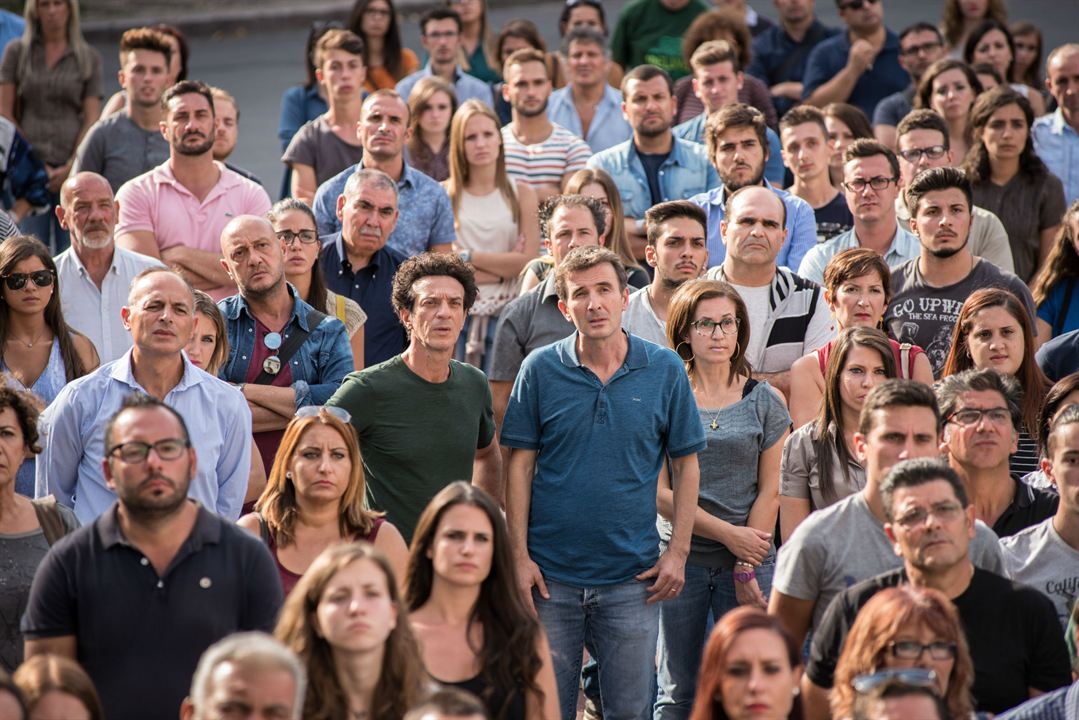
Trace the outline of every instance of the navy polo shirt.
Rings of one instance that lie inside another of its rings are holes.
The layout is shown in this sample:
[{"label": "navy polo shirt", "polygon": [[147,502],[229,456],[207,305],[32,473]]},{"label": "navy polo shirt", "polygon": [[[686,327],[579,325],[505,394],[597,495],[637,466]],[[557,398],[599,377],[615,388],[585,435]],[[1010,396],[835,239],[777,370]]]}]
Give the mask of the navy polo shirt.
[{"label": "navy polo shirt", "polygon": [[577,331],[566,338],[532,352],[524,361],[513,388],[504,419],[501,440],[505,446],[538,451],[532,483],[527,549],[546,577],[580,588],[627,583],[658,560],[659,536],[656,527],[656,480],[667,456],[678,458],[701,452],[706,446],[705,434],[682,360],[671,350],[628,334],[628,351],[623,364],[605,384],[579,361],[576,352]]},{"label": "navy polo shirt", "polygon": [[231,633],[254,630],[271,632],[284,597],[274,561],[262,542],[242,529],[199,506],[195,525],[164,574],[159,576],[150,561],[124,537],[117,518],[118,502],[94,521],[60,540],[46,556],[35,575],[21,627],[29,640],[75,635],[78,661],[91,676],[109,720],[139,720],[177,717],[201,654],[212,644]]},{"label": "navy polo shirt", "polygon": [[[825,39],[835,36],[840,30],[825,26],[815,19],[802,40],[796,41],[788,35],[782,25],[774,25],[754,36],[752,44],[752,60],[746,72],[765,82],[769,87],[784,82],[802,82],[809,54],[815,46]],[[772,96],[777,112],[781,115],[793,106],[794,102],[784,97]],[[797,53],[802,53],[801,62],[788,62],[789,57]]]},{"label": "navy polo shirt", "polygon": [[406,260],[405,256],[385,246],[375,254],[366,266],[354,271],[344,250],[341,232],[325,237],[320,254],[320,260],[324,279],[328,288],[333,292],[356,301],[368,316],[364,328],[364,364],[369,367],[389,359],[401,353],[408,343],[405,330],[392,306],[392,282],[397,269]]},{"label": "navy polo shirt", "polygon": [[[911,77],[899,64],[899,53],[900,47],[898,35],[887,29],[884,46],[873,62],[872,68],[863,73],[856,83],[847,102],[862,109],[868,118],[873,118],[876,105],[887,96],[905,89],[911,84]],[[813,91],[836,76],[846,65],[851,47],[849,33],[842,32],[818,44],[809,55],[804,76],[803,99],[807,99]]]}]

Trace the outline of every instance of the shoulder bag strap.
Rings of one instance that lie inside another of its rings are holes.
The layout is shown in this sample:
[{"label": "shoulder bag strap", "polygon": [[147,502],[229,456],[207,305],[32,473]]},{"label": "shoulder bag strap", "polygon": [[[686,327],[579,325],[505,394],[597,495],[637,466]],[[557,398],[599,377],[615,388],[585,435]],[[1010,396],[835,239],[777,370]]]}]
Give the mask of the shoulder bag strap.
[{"label": "shoulder bag strap", "polygon": [[[277,355],[283,367],[306,340],[310,333],[298,325],[285,341]],[[310,307],[307,314],[308,325],[315,328],[328,316]],[[254,380],[254,384],[270,384],[275,376],[263,370]]]},{"label": "shoulder bag strap", "polygon": [[32,501],[33,506],[40,526],[50,547],[68,533],[65,526],[54,496],[49,495]]}]

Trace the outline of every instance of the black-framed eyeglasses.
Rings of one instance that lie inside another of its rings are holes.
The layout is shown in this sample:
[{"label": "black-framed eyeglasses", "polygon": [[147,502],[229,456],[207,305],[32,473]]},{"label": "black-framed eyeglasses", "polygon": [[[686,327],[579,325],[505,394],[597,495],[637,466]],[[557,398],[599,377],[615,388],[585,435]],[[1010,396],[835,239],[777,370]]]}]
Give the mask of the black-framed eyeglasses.
[{"label": "black-framed eyeglasses", "polygon": [[912,148],[907,150],[899,151],[898,155],[912,164],[918,162],[923,155],[932,160],[937,160],[944,156],[948,150],[948,146],[941,144],[936,145],[923,148]]},{"label": "black-framed eyeglasses", "polygon": [[888,646],[891,654],[897,658],[912,660],[918,659],[927,651],[931,659],[943,661],[956,658],[957,644],[953,642],[937,641],[925,644],[913,640],[891,641]]},{"label": "black-framed eyeglasses", "polygon": [[927,53],[939,49],[943,45],[938,41],[932,41],[923,44],[911,46],[900,50],[900,55],[906,57],[911,57],[923,53]]},{"label": "black-framed eyeglasses", "polygon": [[189,441],[179,438],[166,438],[153,443],[148,443],[141,441],[131,441],[115,445],[107,451],[107,456],[116,457],[126,464],[138,464],[146,461],[151,449],[155,451],[161,460],[176,460],[185,452],[190,445]]},{"label": "black-framed eyeglasses", "polygon": [[12,273],[2,277],[8,289],[13,290],[19,290],[25,287],[27,282],[31,281],[38,287],[47,287],[52,285],[54,280],[54,273],[50,270],[42,270],[29,273]]},{"label": "black-framed eyeglasses", "polygon": [[895,520],[897,524],[907,529],[924,526],[929,517],[932,516],[944,522],[949,522],[957,518],[963,511],[963,507],[957,503],[949,502],[942,502],[928,508],[920,507],[911,509]]},{"label": "black-framed eyeglasses", "polygon": [[979,423],[983,416],[988,418],[993,423],[999,425],[1012,424],[1012,418],[1011,413],[1008,408],[997,407],[995,408],[962,408],[952,413],[946,420],[964,426],[971,426]]},{"label": "black-framed eyeglasses", "polygon": [[740,324],[740,319],[733,317],[725,317],[718,321],[713,320],[709,318],[703,318],[692,322],[691,325],[696,331],[698,335],[706,337],[714,337],[716,328],[719,328],[722,333],[726,335],[733,335],[737,334]]},{"label": "black-framed eyeglasses", "polygon": [[287,245],[291,246],[297,239],[303,244],[313,244],[318,242],[318,236],[316,231],[312,230],[303,230],[299,231],[285,230],[275,231],[276,237]]},{"label": "black-framed eyeglasses", "polygon": [[897,181],[897,178],[891,177],[877,176],[867,180],[867,179],[858,178],[849,182],[844,182],[843,185],[849,191],[858,193],[864,191],[867,186],[876,191],[880,191],[885,189],[891,184]]},{"label": "black-framed eyeglasses", "polygon": [[876,4],[881,0],[852,0],[849,2],[837,4],[840,11],[851,10],[859,10],[868,4]]},{"label": "black-framed eyeglasses", "polygon": [[858,693],[864,695],[889,682],[895,682],[911,686],[932,689],[935,693],[939,691],[936,674],[932,669],[920,668],[892,668],[869,674],[856,676],[852,682],[853,689]]}]

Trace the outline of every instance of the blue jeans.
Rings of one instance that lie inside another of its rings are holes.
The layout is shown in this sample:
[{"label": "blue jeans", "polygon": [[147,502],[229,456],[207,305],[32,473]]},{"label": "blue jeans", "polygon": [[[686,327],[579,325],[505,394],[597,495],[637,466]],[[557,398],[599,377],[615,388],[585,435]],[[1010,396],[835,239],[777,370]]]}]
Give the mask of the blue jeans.
[{"label": "blue jeans", "polygon": [[575,720],[583,650],[586,640],[594,651],[599,668],[600,695],[605,720],[648,720],[651,716],[660,607],[646,604],[648,582],[630,582],[608,586],[581,588],[546,580],[550,598],[546,600],[534,590],[533,599],[550,644],[563,720]]},{"label": "blue jeans", "polygon": [[70,243],[68,232],[61,227],[55,213],[55,208],[59,203],[59,194],[49,192],[51,202],[46,211],[39,214],[26,216],[19,225],[20,231],[26,235],[33,235],[49,248],[51,253],[55,256],[69,247]]},{"label": "blue jeans", "polygon": [[[725,613],[739,606],[735,593],[735,583],[731,570],[709,568],[686,563],[685,572],[685,585],[678,597],[661,603],[660,618],[658,691],[654,716],[655,720],[686,720],[690,715],[697,684],[697,678],[703,650],[708,634],[709,618],[716,622]],[[774,570],[774,555],[755,569],[758,585],[766,600],[769,596]]]}]

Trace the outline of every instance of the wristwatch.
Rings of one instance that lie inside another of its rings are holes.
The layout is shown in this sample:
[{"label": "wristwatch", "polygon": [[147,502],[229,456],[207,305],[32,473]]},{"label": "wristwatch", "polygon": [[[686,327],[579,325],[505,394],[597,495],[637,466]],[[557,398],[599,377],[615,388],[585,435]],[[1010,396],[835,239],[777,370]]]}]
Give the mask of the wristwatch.
[{"label": "wristwatch", "polygon": [[735,568],[733,575],[735,581],[741,583],[747,583],[755,579],[755,569],[750,565],[740,562],[735,564]]}]

